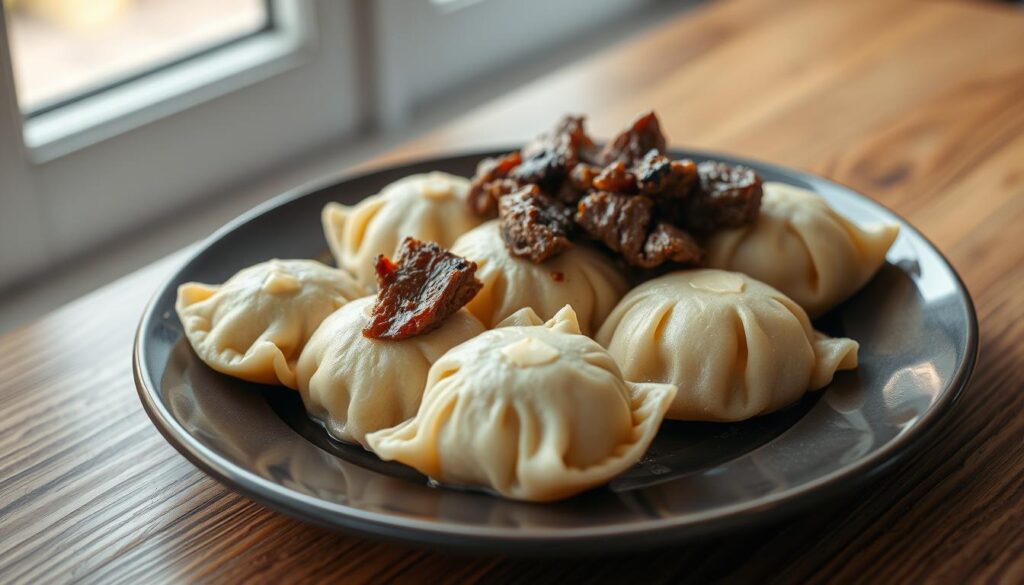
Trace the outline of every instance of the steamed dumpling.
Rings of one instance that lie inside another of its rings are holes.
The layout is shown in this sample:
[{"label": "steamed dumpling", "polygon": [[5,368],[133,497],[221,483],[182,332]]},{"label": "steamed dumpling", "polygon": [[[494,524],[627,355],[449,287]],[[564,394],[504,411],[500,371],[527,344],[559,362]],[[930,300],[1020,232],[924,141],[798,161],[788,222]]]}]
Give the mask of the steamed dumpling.
[{"label": "steamed dumpling", "polygon": [[856,368],[858,343],[846,338],[833,339],[813,330],[804,309],[775,289],[740,273],[706,269],[674,272],[647,282],[628,292],[606,321],[596,338],[618,362],[627,380],[662,382],[678,385],[679,390],[667,416],[672,419],[710,421],[738,421],[777,410],[798,400],[805,392],[822,388],[830,382],[836,370]]},{"label": "steamed dumpling", "polygon": [[496,220],[482,225],[459,238],[451,248],[453,253],[475,262],[478,267],[476,275],[483,283],[483,289],[465,306],[489,328],[523,308],[530,307],[544,319],[550,318],[566,304],[571,305],[578,316],[581,328],[586,335],[596,331],[627,289],[626,279],[612,261],[596,251],[582,245],[574,245],[565,252],[540,264],[511,255],[506,248]]},{"label": "steamed dumpling", "polygon": [[328,317],[311,337],[297,363],[297,381],[307,412],[325,424],[330,433],[339,440],[366,445],[365,436],[369,432],[393,426],[413,416],[418,408],[430,366],[449,349],[485,330],[479,321],[464,309],[449,316],[441,327],[429,333],[397,341],[387,341],[368,338],[360,333],[369,318],[376,299],[371,296],[352,301]]},{"label": "steamed dumpling", "polygon": [[741,228],[716,232],[707,243],[707,266],[741,272],[775,287],[798,303],[813,318],[836,306],[866,284],[883,263],[888,250],[898,236],[898,225],[891,224],[860,227],[840,215],[814,192],[780,183],[765,183],[760,215],[755,223]]},{"label": "steamed dumpling", "polygon": [[482,222],[467,206],[466,199],[469,183],[467,179],[440,172],[407,176],[387,186],[378,194],[369,197],[352,207],[334,203],[327,204],[322,213],[323,228],[331,251],[338,266],[347,270],[368,290],[376,290],[374,261],[378,254],[392,255],[406,236],[433,242],[448,249],[458,236],[474,228]]},{"label": "steamed dumpling", "polygon": [[241,270],[221,286],[187,282],[178,288],[176,309],[190,343],[202,361],[215,370],[241,379],[264,384],[281,384],[296,389],[294,369],[295,362],[310,336],[325,318],[350,300],[364,295],[365,291],[346,273],[311,260],[279,260],[275,259]]},{"label": "steamed dumpling", "polygon": [[573,309],[566,307],[545,324],[528,308],[503,325],[450,350],[431,367],[421,407],[415,417],[396,427],[368,435],[369,447],[383,459],[400,461],[443,483],[489,488],[510,498],[550,502],[604,483],[637,462],[645,452],[656,433],[675,392],[674,386],[661,384],[636,384],[625,381],[611,356],[593,340],[581,334]]}]

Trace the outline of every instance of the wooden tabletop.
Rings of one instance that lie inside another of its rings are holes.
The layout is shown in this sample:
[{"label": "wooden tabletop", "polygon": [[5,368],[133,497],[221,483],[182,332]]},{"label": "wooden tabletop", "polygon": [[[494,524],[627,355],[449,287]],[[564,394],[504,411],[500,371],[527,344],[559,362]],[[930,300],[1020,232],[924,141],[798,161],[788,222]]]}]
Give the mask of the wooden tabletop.
[{"label": "wooden tabletop", "polygon": [[330,532],[270,511],[220,486],[191,465],[161,438],[140,407],[130,369],[132,336],[146,300],[181,257],[173,257],[112,284],[0,339],[0,582],[91,581],[95,582],[343,580],[353,582],[572,581],[577,579],[690,582],[905,582],[1024,581],[1024,184],[1024,12],[1003,5],[960,1],[723,0],[531,84],[394,153],[393,158],[526,139],[566,111],[588,112],[595,135],[608,135],[641,109],[656,108],[674,144],[727,151],[813,171],[863,191],[911,220],[953,261],[974,296],[981,326],[981,355],[972,384],[938,437],[915,459],[904,463],[855,498],[767,528],[725,535],[699,543],[624,557],[537,560],[455,556],[381,543]]}]

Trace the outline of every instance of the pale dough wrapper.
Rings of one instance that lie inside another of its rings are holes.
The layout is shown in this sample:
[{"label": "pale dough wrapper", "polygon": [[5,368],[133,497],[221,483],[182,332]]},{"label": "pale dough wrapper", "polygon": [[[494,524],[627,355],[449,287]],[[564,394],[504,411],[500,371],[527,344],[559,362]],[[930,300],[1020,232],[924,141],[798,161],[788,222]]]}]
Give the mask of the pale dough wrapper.
[{"label": "pale dough wrapper", "polygon": [[860,227],[840,215],[814,192],[780,183],[765,183],[760,215],[755,223],[741,228],[716,232],[707,243],[707,266],[741,272],[775,287],[798,303],[813,318],[833,308],[865,285],[884,262],[886,254],[898,235],[899,225],[883,224]]},{"label": "pale dough wrapper", "polygon": [[339,440],[358,443],[365,446],[367,433],[396,425],[413,416],[418,409],[430,366],[449,349],[484,331],[483,325],[464,308],[447,318],[441,327],[426,334],[400,340],[381,340],[368,338],[361,334],[376,299],[372,296],[352,301],[325,319],[310,339],[298,360],[297,383],[305,406],[310,415],[324,423],[330,433]]},{"label": "pale dough wrapper", "polygon": [[490,328],[520,309],[530,306],[542,318],[549,319],[566,304],[571,305],[578,316],[582,331],[589,335],[596,331],[627,289],[626,279],[612,261],[593,249],[577,244],[557,256],[539,264],[510,255],[500,234],[497,220],[481,225],[458,239],[451,249],[453,253],[475,262],[478,266],[476,277],[483,282],[483,289],[465,306]]},{"label": "pale dough wrapper", "polygon": [[365,291],[345,272],[311,260],[281,260],[275,259],[241,270],[221,286],[187,282],[178,288],[176,309],[190,343],[202,361],[216,371],[245,380],[267,384],[282,384],[295,390],[295,362],[310,336],[325,318],[350,300],[366,295]]},{"label": "pale dough wrapper", "polygon": [[651,443],[675,394],[675,386],[664,384],[638,384],[625,381],[611,356],[593,340],[581,334],[575,313],[567,306],[544,325],[517,325],[540,321],[528,308],[513,319],[450,350],[431,367],[422,403],[415,417],[397,426],[367,435],[370,448],[383,459],[400,461],[443,483],[486,488],[518,500],[549,501],[564,498],[604,483],[637,462]]},{"label": "pale dough wrapper", "polygon": [[405,236],[432,242],[449,249],[457,237],[479,225],[483,220],[472,213],[465,200],[470,185],[467,179],[441,172],[432,172],[408,176],[388,185],[380,192],[351,207],[336,203],[328,203],[322,211],[322,224],[328,244],[338,266],[348,271],[370,292],[377,289],[374,259],[380,254],[392,256]]},{"label": "pale dough wrapper", "polygon": [[803,308],[777,290],[741,273],[709,269],[680,271],[661,276],[635,288],[623,298],[598,333],[597,340],[609,350],[628,380],[676,384],[679,390],[667,416],[671,419],[703,421],[738,421],[775,411],[796,401],[808,391],[820,389],[830,382],[836,370],[856,368],[858,344],[849,338],[830,338],[814,330]]}]

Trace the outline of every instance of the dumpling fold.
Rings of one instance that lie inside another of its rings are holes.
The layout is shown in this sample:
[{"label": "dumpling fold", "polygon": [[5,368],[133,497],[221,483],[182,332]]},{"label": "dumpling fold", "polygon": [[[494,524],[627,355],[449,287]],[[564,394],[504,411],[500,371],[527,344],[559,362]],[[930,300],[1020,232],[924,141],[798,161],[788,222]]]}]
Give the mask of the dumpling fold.
[{"label": "dumpling fold", "polygon": [[575,312],[567,306],[544,325],[518,325],[540,321],[530,308],[519,312],[516,317],[450,350],[431,367],[422,403],[415,417],[398,426],[367,435],[370,448],[384,460],[395,460],[415,468],[441,483],[487,488],[510,498],[532,501],[554,501],[604,483],[637,462],[649,447],[677,390],[672,385],[625,382],[612,357],[593,340],[581,334]]},{"label": "dumpling fold", "polygon": [[457,237],[480,224],[483,220],[472,213],[466,202],[469,180],[442,172],[432,172],[408,176],[385,187],[380,193],[370,196],[352,207],[330,202],[322,211],[322,224],[328,244],[338,266],[348,271],[370,292],[377,289],[374,259],[380,254],[391,256],[405,237],[434,242],[448,249]]},{"label": "dumpling fold", "polygon": [[584,245],[574,245],[563,253],[542,263],[537,263],[510,255],[500,234],[498,221],[494,220],[480,226],[460,237],[451,248],[452,253],[477,263],[476,277],[483,282],[483,289],[465,306],[489,328],[523,308],[530,307],[545,320],[551,318],[566,304],[570,304],[578,316],[582,331],[586,334],[591,334],[598,329],[605,318],[626,291],[627,283],[620,269],[609,258]]},{"label": "dumpling fold", "polygon": [[898,235],[899,226],[895,224],[882,224],[860,227],[839,214],[814,192],[781,183],[765,183],[760,214],[756,222],[741,228],[716,232],[707,243],[707,263],[709,267],[742,272],[776,288],[794,300],[814,319],[837,305],[865,285],[885,261],[886,254]]},{"label": "dumpling fold", "polygon": [[345,272],[311,260],[281,260],[275,259],[241,270],[222,285],[211,285],[192,282],[180,285],[175,307],[190,343],[202,361],[216,371],[252,382],[283,385],[296,389],[294,365],[310,336],[325,318],[350,300],[364,295],[365,291]]},{"label": "dumpling fold", "polygon": [[464,308],[448,317],[438,329],[425,334],[400,340],[381,340],[368,338],[361,333],[376,299],[372,296],[352,301],[325,319],[310,339],[300,357],[297,366],[297,385],[308,413],[323,423],[332,436],[342,441],[358,443],[366,447],[366,433],[393,426],[413,416],[418,409],[431,365],[449,349],[484,331],[483,325]]},{"label": "dumpling fold", "polygon": [[706,269],[674,272],[646,282],[627,294],[608,318],[596,338],[618,362],[627,380],[676,384],[679,390],[666,416],[672,419],[703,421],[738,421],[775,411],[799,400],[806,392],[827,386],[837,370],[851,369],[857,366],[858,343],[848,338],[831,338],[814,330],[804,310],[781,292],[741,273]]}]

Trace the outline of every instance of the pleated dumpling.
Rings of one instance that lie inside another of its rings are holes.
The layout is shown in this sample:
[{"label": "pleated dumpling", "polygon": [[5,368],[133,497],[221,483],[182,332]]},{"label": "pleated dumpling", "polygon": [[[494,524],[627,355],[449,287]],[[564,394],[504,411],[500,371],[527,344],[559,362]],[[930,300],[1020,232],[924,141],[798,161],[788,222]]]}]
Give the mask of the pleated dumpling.
[{"label": "pleated dumpling", "polygon": [[331,251],[338,266],[347,270],[368,290],[375,290],[377,285],[373,262],[378,254],[392,255],[405,237],[434,242],[448,249],[457,237],[480,224],[483,220],[471,212],[466,202],[469,180],[439,171],[408,176],[388,185],[380,192],[351,207],[336,203],[328,203],[322,211],[323,228]]},{"label": "pleated dumpling", "polygon": [[459,238],[452,247],[451,252],[476,263],[478,267],[476,275],[483,283],[483,289],[465,306],[489,328],[523,308],[530,307],[542,318],[549,319],[566,304],[571,305],[578,316],[581,328],[586,335],[594,333],[627,289],[626,279],[612,261],[593,249],[578,244],[540,264],[510,255],[500,234],[498,220],[481,225]]},{"label": "pleated dumpling", "polygon": [[368,435],[369,447],[382,459],[402,462],[443,483],[487,488],[514,499],[551,502],[604,483],[637,462],[648,448],[676,391],[672,385],[626,383],[612,357],[593,340],[581,334],[573,309],[566,307],[545,324],[528,308],[497,328],[488,331],[450,350],[431,367],[421,406],[415,417],[396,427]]},{"label": "pleated dumpling", "polygon": [[667,418],[706,421],[737,421],[778,410],[800,399],[807,391],[819,389],[828,384],[837,370],[856,368],[858,343],[848,338],[830,338],[814,330],[803,308],[775,289],[740,273],[708,269],[674,272],[647,282],[628,292],[606,321],[596,338],[618,362],[627,380],[673,383],[679,388]]},{"label": "pleated dumpling", "polygon": [[716,232],[707,243],[707,266],[745,273],[778,289],[798,303],[813,318],[833,308],[866,284],[884,262],[886,254],[898,235],[899,225],[885,224],[860,227],[843,217],[830,207],[823,198],[811,191],[780,183],[765,183],[759,219],[752,224],[741,228]]},{"label": "pleated dumpling", "polygon": [[483,325],[464,308],[448,317],[438,330],[394,342],[364,337],[362,330],[368,320],[376,298],[372,296],[352,301],[328,317],[311,337],[297,363],[297,384],[309,414],[324,423],[330,433],[339,440],[365,445],[366,433],[396,425],[414,415],[420,403],[430,366],[449,349],[484,331]]},{"label": "pleated dumpling", "polygon": [[350,300],[365,295],[365,291],[345,272],[311,260],[281,260],[275,259],[241,270],[222,285],[187,283],[178,287],[176,309],[190,343],[200,358],[214,370],[252,382],[283,385],[296,389],[294,365],[307,340],[325,318]]}]

